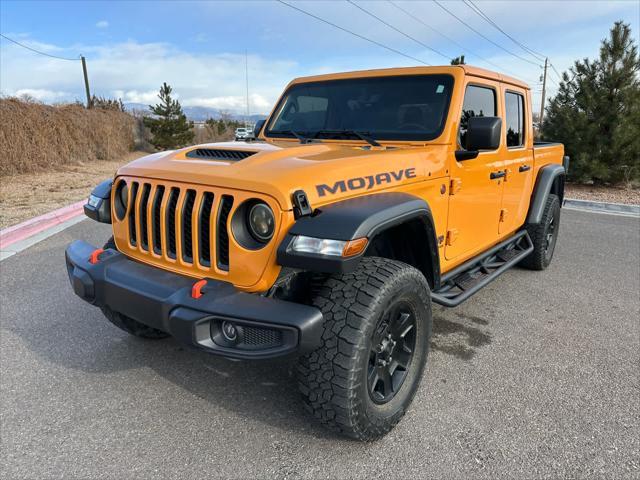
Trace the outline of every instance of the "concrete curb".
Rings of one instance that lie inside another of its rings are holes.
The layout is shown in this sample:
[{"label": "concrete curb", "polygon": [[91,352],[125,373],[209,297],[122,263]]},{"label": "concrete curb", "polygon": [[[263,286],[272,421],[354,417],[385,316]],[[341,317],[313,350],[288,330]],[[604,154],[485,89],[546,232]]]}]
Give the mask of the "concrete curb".
[{"label": "concrete curb", "polygon": [[640,217],[640,205],[633,205],[614,203],[601,202],[575,199],[565,199],[564,204],[564,208],[594,212],[627,216],[636,217]]},{"label": "concrete curb", "polygon": [[0,231],[0,260],[7,258],[20,251],[56,233],[57,233],[82,220],[83,206],[87,200],[83,200],[76,203],[28,220]]}]

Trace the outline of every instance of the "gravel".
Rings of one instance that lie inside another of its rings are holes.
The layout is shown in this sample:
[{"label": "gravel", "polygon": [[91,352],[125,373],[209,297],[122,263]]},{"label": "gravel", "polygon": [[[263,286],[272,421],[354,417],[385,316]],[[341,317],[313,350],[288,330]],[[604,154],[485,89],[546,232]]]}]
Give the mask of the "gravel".
[{"label": "gravel", "polygon": [[565,197],[574,199],[613,203],[627,204],[632,205],[640,205],[640,188],[632,188],[612,187],[587,185],[567,184],[565,187]]},{"label": "gravel", "polygon": [[7,176],[0,178],[0,228],[4,228],[86,198],[96,185],[102,181],[113,177],[117,169],[122,165],[148,154],[144,152],[131,152],[125,159],[117,161],[95,161],[64,166],[54,171]]}]

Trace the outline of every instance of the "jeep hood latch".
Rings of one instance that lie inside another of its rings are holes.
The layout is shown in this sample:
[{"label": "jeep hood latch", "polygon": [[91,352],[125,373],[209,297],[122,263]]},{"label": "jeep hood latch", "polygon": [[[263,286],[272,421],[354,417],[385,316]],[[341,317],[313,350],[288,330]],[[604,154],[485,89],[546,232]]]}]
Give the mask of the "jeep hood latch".
[{"label": "jeep hood latch", "polygon": [[294,217],[296,219],[302,217],[311,215],[313,210],[311,207],[306,194],[303,190],[298,190],[293,193],[292,198]]}]

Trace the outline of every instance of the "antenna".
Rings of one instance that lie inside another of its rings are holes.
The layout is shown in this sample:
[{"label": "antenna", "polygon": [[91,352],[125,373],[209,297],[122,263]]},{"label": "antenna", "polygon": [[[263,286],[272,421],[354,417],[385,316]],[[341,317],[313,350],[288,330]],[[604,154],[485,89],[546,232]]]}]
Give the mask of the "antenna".
[{"label": "antenna", "polygon": [[245,66],[246,88],[246,108],[245,127],[248,127],[249,125],[250,108],[249,101],[250,103],[249,96],[249,86],[248,63],[248,53],[246,49],[245,50]]}]

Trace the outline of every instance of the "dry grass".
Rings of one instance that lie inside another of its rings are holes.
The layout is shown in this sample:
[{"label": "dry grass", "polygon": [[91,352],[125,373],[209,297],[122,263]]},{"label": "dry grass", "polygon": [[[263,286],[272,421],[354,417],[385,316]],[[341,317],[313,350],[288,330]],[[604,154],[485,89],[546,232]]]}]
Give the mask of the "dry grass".
[{"label": "dry grass", "polygon": [[133,149],[134,141],[133,133],[135,119],[128,114],[119,111],[96,109],[87,110],[80,105],[63,105],[53,106],[19,100],[14,98],[2,98],[0,102],[0,150],[2,157],[0,164],[0,177],[14,174],[47,171],[66,165],[70,165],[97,160],[114,160],[124,157]]},{"label": "dry grass", "polygon": [[28,219],[87,198],[93,187],[103,180],[113,177],[117,168],[147,153],[143,152],[130,152],[118,160],[113,161],[95,161],[61,167],[47,172],[11,175],[0,178],[0,228],[4,228]]}]

